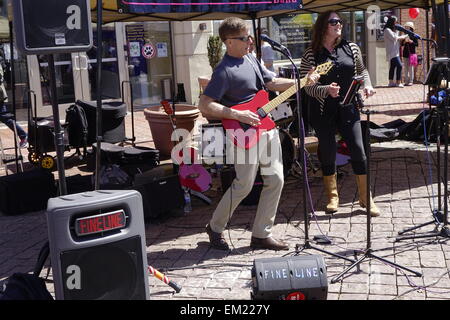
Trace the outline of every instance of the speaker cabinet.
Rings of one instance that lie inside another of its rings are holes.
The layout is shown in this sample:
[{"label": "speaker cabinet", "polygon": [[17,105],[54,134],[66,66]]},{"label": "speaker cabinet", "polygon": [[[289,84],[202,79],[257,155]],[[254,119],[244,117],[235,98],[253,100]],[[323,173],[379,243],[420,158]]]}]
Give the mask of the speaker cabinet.
[{"label": "speaker cabinet", "polygon": [[26,54],[50,54],[64,52],[84,52],[89,50],[92,45],[92,29],[90,9],[90,0],[13,0],[14,27],[17,43],[17,47]]},{"label": "speaker cabinet", "polygon": [[48,226],[51,262],[53,272],[56,300],[149,300],[149,293],[144,222],[141,195],[135,190],[99,190],[88,192],[62,196],[48,200],[46,213]]},{"label": "speaker cabinet", "polygon": [[166,172],[164,166],[160,166],[140,174],[135,174],[134,184],[132,188],[140,192],[143,199],[144,217],[146,221],[164,216],[165,215],[173,213],[182,212],[184,204],[184,194],[179,180],[179,176],[176,174]]},{"label": "speaker cabinet", "polygon": [[307,256],[300,256],[269,258],[255,259],[252,270],[253,288],[251,295],[254,300],[326,300],[328,289],[326,271],[326,266],[323,257],[319,255],[311,255]]}]

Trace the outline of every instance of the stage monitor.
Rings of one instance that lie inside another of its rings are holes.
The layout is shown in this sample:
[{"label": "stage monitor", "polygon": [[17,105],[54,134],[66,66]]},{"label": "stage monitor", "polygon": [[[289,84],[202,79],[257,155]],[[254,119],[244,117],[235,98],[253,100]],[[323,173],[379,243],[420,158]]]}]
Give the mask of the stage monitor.
[{"label": "stage monitor", "polygon": [[14,21],[13,26],[17,43],[17,47],[25,54],[31,55],[36,54],[47,54],[77,52],[87,52],[92,46],[92,26],[89,0],[13,0],[13,7]]}]

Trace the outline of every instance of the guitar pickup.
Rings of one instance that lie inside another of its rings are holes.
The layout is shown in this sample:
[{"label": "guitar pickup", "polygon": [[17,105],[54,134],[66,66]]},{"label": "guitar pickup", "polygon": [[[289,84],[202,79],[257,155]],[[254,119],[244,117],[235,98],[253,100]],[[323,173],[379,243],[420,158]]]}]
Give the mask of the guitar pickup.
[{"label": "guitar pickup", "polygon": [[261,118],[265,118],[267,115],[267,114],[264,110],[263,108],[259,108],[257,111],[257,113]]}]

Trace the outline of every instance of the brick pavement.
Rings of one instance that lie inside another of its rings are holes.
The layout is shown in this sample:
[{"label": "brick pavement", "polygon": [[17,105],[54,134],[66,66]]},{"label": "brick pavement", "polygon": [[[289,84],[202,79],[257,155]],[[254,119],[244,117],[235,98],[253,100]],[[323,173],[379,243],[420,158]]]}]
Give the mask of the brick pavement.
[{"label": "brick pavement", "polygon": [[[372,164],[371,168],[374,199],[382,212],[381,216],[372,219],[371,231],[372,247],[375,254],[388,260],[422,273],[424,277],[416,277],[373,259],[368,259],[360,265],[360,270],[352,270],[342,281],[332,284],[328,282],[328,300],[448,299],[450,295],[450,278],[447,272],[450,263],[449,244],[446,238],[434,238],[393,242],[399,230],[432,220],[431,210],[437,206],[436,169],[432,167],[433,183],[430,182],[428,159],[436,163],[436,148],[434,143],[428,149],[421,143],[396,140],[372,144]],[[348,267],[348,262],[310,249],[298,253],[294,250],[296,245],[304,246],[305,241],[302,184],[299,178],[290,176],[286,181],[273,231],[276,237],[284,239],[293,249],[288,252],[254,251],[249,248],[255,206],[239,206],[232,218],[226,236],[233,248],[229,253],[210,249],[204,228],[221,196],[220,183],[215,177],[213,187],[205,193],[214,201],[209,206],[194,197],[193,201],[193,211],[185,215],[172,216],[146,224],[147,259],[149,264],[164,272],[184,288],[179,294],[154,277],[149,277],[151,299],[159,300],[200,299],[250,299],[252,262],[257,258],[315,254],[325,256],[328,280]],[[352,256],[354,250],[364,250],[366,246],[366,213],[358,206],[355,180],[347,164],[339,170],[341,174],[338,183],[340,195],[340,211],[332,215],[325,215],[323,209],[323,187],[321,179],[311,174],[308,179],[315,215],[311,219],[308,238],[324,233],[333,240],[331,245],[316,245],[330,252]],[[14,216],[0,216],[0,279],[6,278],[14,272],[32,272],[40,248],[47,239],[47,229],[44,212],[37,212]],[[419,85],[402,88],[377,88],[377,95],[367,100],[366,104],[380,112],[372,116],[372,121],[381,124],[401,118],[406,121],[412,121],[423,107],[423,88]],[[136,127],[138,145],[153,146],[150,131],[141,111],[136,111]],[[76,160],[66,161],[66,175],[90,173]],[[53,294],[52,275],[48,260],[41,276],[48,276],[47,286]],[[11,142],[8,129],[0,129],[0,133],[5,145]],[[417,229],[418,233],[432,230],[433,226]],[[130,131],[130,120],[127,116],[127,131]],[[430,288],[419,288],[431,284]]]}]

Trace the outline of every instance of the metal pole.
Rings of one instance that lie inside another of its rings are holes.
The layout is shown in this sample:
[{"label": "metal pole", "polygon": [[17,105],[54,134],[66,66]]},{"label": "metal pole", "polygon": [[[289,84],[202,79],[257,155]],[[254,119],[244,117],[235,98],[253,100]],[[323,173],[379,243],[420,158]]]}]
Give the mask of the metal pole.
[{"label": "metal pole", "polygon": [[[10,76],[11,84],[12,106],[12,112],[14,116],[14,126],[18,125],[17,124],[16,109],[16,97],[15,99],[16,94],[15,77],[14,54],[14,43],[13,22],[9,20],[10,49],[10,66],[11,78]],[[18,162],[19,158],[17,146],[17,137],[15,133],[14,135],[14,146],[15,154],[16,172],[20,172],[19,168],[19,164]],[[15,132],[14,129],[13,132]]]},{"label": "metal pole", "polygon": [[444,0],[444,15],[445,19],[444,24],[445,28],[445,32],[443,36],[445,37],[445,51],[447,55],[448,58],[449,56],[450,41],[449,30],[449,23],[448,18],[449,20],[448,5],[448,0]]},{"label": "metal pole", "polygon": [[95,190],[98,190],[100,187],[100,175],[99,177],[101,162],[101,157],[102,123],[102,87],[101,83],[102,63],[102,0],[97,0],[97,82],[96,83],[97,93],[96,124],[96,154],[95,177]]},{"label": "metal pole", "polygon": [[57,166],[59,177],[59,187],[60,195],[66,195],[67,191],[65,175],[64,160],[64,148],[63,133],[60,122],[58,101],[57,100],[57,93],[54,58],[53,54],[49,54],[48,57],[49,70],[51,90],[51,97],[53,114],[54,126],[54,133],[55,135],[54,140],[57,156]]}]

